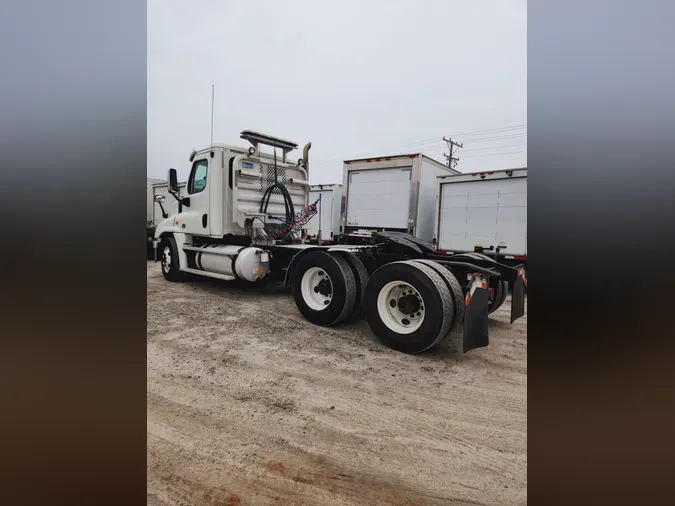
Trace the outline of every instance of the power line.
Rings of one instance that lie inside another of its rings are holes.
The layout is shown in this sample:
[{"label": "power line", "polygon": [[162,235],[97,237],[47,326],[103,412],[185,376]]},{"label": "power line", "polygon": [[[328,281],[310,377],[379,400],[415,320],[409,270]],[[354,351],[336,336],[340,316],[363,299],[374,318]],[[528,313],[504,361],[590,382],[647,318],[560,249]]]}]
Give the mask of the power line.
[{"label": "power line", "polygon": [[[342,162],[346,159],[352,159],[370,156],[386,156],[386,153],[397,152],[403,153],[407,149],[414,149],[416,148],[421,149],[432,144],[441,142],[445,139],[431,138],[411,143],[389,148],[374,148],[370,151],[353,154],[346,157],[327,159],[320,161],[313,166],[316,168],[323,168],[336,165]],[[468,136],[482,134],[508,134],[475,138],[464,141],[476,143],[514,138],[526,136],[528,132],[513,133],[509,134],[510,131],[526,129],[528,124],[522,124],[498,128],[479,130],[456,134],[451,137]]]},{"label": "power line", "polygon": [[[399,149],[410,147],[414,147],[437,142],[441,142],[443,140],[436,137],[435,138],[427,139],[397,146],[392,148],[375,148],[366,152],[358,153],[351,155],[352,157],[365,156],[376,152],[388,150]],[[457,137],[474,135],[482,133],[506,133],[507,131],[527,128],[527,123],[522,125],[505,127],[493,129],[480,130],[471,132],[460,133],[452,134],[452,137]],[[514,134],[519,136],[527,134],[525,133]],[[472,139],[473,142],[479,139]]]},{"label": "power line", "polygon": [[[528,150],[519,150],[517,151],[513,151],[493,153],[483,153],[465,156],[463,156],[463,159],[469,158],[473,158],[489,156],[506,155],[512,154],[523,153]],[[429,157],[433,159],[437,159],[442,153],[435,151],[428,152],[423,152],[424,155]],[[336,164],[324,164],[323,168],[329,167],[337,171],[340,167]],[[513,145],[513,147],[526,146],[526,144],[516,144],[518,145]],[[314,168],[321,167],[318,163]],[[498,149],[495,147],[491,149]]]},{"label": "power line", "polygon": [[494,141],[499,140],[512,139],[522,137],[527,137],[527,132],[523,133],[505,135],[486,137],[477,138],[465,140],[465,142],[474,143],[481,143]]},{"label": "power line", "polygon": [[528,151],[526,150],[520,150],[518,151],[505,152],[497,153],[491,153],[475,155],[470,155],[463,158],[469,158],[484,157],[488,156],[507,155],[511,154],[524,153]]},{"label": "power line", "polygon": [[493,149],[499,149],[511,147],[518,147],[525,146],[528,144],[526,143],[522,143],[518,144],[509,144],[497,146],[492,146],[480,148],[475,148],[464,151],[466,152],[481,151]]},{"label": "power line", "polygon": [[[510,148],[525,146],[528,144],[526,143],[520,143],[516,144],[508,144],[496,146],[491,146],[479,148],[467,149],[464,150],[463,153],[467,153],[477,151],[481,151],[497,149]],[[441,151],[436,150],[432,151],[435,155],[440,155]]]},{"label": "power line", "polygon": [[[340,165],[344,159],[353,159],[359,157],[355,155],[348,158],[342,158],[324,159],[313,165],[315,169],[319,168],[334,167]],[[395,150],[390,150],[388,154],[386,151],[374,152],[370,152],[362,157],[371,156],[387,156],[395,152],[395,154],[404,154],[406,150],[400,149]],[[444,150],[430,146],[425,149],[424,147],[420,146],[420,152],[425,153],[433,152],[435,154],[431,157],[437,156],[440,157],[444,154]],[[516,137],[522,137],[522,135],[515,136],[509,136],[484,139],[484,141],[488,142],[496,140],[503,140]],[[487,149],[498,149],[499,146],[467,149],[466,152],[473,151],[480,149],[482,150]],[[517,146],[520,144],[516,144],[513,146]]]},{"label": "power line", "polygon": [[471,132],[459,133],[454,134],[451,136],[457,137],[461,136],[465,137],[479,134],[488,133],[496,133],[505,131],[516,130],[527,128],[527,124],[521,124],[523,125],[518,125],[493,129],[481,130]]}]

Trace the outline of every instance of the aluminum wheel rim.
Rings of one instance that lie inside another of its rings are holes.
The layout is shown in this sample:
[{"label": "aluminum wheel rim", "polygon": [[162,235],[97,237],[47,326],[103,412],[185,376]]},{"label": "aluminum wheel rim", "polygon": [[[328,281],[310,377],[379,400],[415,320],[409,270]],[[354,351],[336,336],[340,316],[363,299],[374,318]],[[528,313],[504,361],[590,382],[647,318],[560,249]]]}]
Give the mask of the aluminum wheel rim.
[{"label": "aluminum wheel rim", "polygon": [[304,301],[312,310],[319,311],[326,309],[332,300],[333,288],[332,282],[325,270],[317,267],[310,267],[303,275],[301,282],[301,293]]},{"label": "aluminum wheel rim", "polygon": [[418,291],[411,284],[401,281],[392,281],[384,286],[379,292],[377,300],[377,307],[378,313],[384,324],[391,330],[399,334],[411,334],[420,328],[424,320],[426,307],[422,298]]},{"label": "aluminum wheel rim", "polygon": [[171,250],[169,246],[166,246],[163,251],[162,256],[162,267],[165,273],[169,273],[171,266],[172,261],[171,254]]}]

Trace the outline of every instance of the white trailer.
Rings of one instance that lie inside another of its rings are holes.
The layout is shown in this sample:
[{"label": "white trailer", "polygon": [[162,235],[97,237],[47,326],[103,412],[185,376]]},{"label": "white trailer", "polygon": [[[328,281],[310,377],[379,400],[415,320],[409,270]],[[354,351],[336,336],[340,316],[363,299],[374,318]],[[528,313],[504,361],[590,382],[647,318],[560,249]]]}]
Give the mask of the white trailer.
[{"label": "white trailer", "polygon": [[420,153],[344,161],[343,178],[343,201],[341,230],[347,243],[364,237],[369,238],[375,231],[395,231],[408,233],[421,240],[431,242],[433,235],[433,221],[438,177],[459,174],[459,172]]},{"label": "white trailer", "polygon": [[317,201],[317,214],[307,223],[307,235],[310,242],[319,242],[319,231],[321,235],[320,240],[322,244],[333,242],[334,238],[338,236],[340,224],[340,216],[342,192],[342,185],[338,184],[327,184],[325,185],[311,185],[309,188],[309,202],[313,203]]},{"label": "white trailer", "polygon": [[480,252],[495,257],[500,261],[525,263],[527,259],[527,168],[515,168],[511,169],[458,175],[438,178],[438,200],[436,208],[435,231],[435,240],[440,253]]}]

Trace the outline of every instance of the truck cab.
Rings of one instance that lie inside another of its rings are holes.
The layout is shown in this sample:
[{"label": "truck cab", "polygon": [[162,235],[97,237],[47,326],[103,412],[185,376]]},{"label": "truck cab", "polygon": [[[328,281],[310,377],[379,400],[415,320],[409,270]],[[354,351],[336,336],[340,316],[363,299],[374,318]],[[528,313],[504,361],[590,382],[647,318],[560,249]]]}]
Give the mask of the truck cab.
[{"label": "truck cab", "polygon": [[[302,158],[297,164],[289,163],[287,155],[292,150],[297,148],[297,144],[246,130],[240,135],[252,143],[249,149],[223,144],[216,144],[193,152],[190,157],[191,168],[184,197],[179,197],[178,213],[163,221],[157,228],[155,240],[168,232],[220,239],[229,236],[245,236],[247,227],[259,219],[259,225],[285,218],[285,204],[282,192],[273,192],[264,213],[260,210],[261,198],[268,186],[278,181],[284,184],[290,195],[294,209],[300,210],[307,205],[309,187],[305,162]],[[262,152],[260,147],[264,143],[283,150],[279,160],[272,154]],[[305,147],[306,157],[311,143]]]}]

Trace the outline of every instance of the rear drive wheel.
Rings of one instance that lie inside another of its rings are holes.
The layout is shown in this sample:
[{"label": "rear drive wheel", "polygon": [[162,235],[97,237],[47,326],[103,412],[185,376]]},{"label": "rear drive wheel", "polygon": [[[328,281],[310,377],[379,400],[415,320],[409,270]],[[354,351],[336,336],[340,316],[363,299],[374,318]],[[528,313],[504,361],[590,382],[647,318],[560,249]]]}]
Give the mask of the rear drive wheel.
[{"label": "rear drive wheel", "polygon": [[312,323],[324,326],[334,325],[342,321],[353,311],[356,297],[356,283],[351,269],[345,259],[340,256],[320,251],[314,251],[304,255],[299,261],[294,270],[293,276],[292,289],[297,308],[306,319]]},{"label": "rear drive wheel", "polygon": [[183,281],[185,277],[183,272],[179,270],[179,262],[178,249],[174,238],[170,236],[165,238],[161,241],[159,246],[160,250],[162,274],[166,280],[173,282]]},{"label": "rear drive wheel", "polygon": [[452,298],[454,314],[450,328],[446,336],[460,330],[464,320],[465,304],[465,297],[461,286],[458,280],[450,270],[444,266],[436,262],[429,260],[416,260],[412,263],[420,263],[428,266],[436,271],[444,280]]},{"label": "rear drive wheel", "polygon": [[505,281],[498,281],[498,284],[496,288],[490,288],[489,292],[488,307],[488,313],[491,314],[498,310],[502,306],[506,299],[508,292],[508,283]]},{"label": "rear drive wheel", "polygon": [[390,348],[407,353],[419,353],[436,345],[447,334],[453,319],[453,309],[452,298],[446,285],[440,275],[428,266],[411,262],[394,262],[383,266],[373,273],[368,282],[366,290],[365,309],[369,326],[381,342]]},{"label": "rear drive wheel", "polygon": [[363,261],[357,256],[351,253],[344,252],[344,257],[349,265],[355,278],[356,290],[353,312],[348,317],[349,321],[355,319],[361,316],[363,312],[363,305],[365,296],[365,292],[369,277],[367,269]]}]

